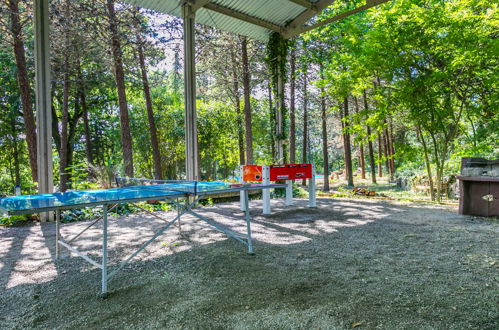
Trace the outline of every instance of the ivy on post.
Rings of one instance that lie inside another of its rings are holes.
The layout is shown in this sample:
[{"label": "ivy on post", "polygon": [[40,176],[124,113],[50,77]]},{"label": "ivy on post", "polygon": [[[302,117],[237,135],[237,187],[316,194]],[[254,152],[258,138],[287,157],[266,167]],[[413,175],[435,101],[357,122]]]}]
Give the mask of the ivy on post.
[{"label": "ivy on post", "polygon": [[267,57],[266,59],[270,69],[271,77],[270,82],[275,101],[274,113],[272,116],[273,120],[272,127],[272,135],[275,136],[275,143],[277,158],[277,163],[287,163],[288,160],[286,147],[287,131],[287,111],[285,101],[285,95],[284,88],[286,81],[286,71],[287,55],[289,47],[289,41],[285,39],[278,33],[274,33],[270,36],[267,48]]}]

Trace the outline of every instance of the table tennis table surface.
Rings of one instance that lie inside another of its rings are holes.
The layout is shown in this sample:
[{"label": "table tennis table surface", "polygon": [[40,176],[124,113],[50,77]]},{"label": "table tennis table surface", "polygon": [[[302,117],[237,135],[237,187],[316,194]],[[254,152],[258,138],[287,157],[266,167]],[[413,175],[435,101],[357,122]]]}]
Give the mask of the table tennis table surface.
[{"label": "table tennis table surface", "polygon": [[9,215],[25,214],[76,208],[82,208],[100,205],[153,200],[165,200],[193,196],[200,196],[228,192],[247,190],[256,190],[285,187],[285,185],[279,184],[248,184],[240,185],[232,183],[220,181],[201,181],[197,182],[193,181],[180,182],[160,184],[130,186],[117,188],[94,190],[72,191],[61,193],[40,194],[5,197],[0,199],[0,211]]}]

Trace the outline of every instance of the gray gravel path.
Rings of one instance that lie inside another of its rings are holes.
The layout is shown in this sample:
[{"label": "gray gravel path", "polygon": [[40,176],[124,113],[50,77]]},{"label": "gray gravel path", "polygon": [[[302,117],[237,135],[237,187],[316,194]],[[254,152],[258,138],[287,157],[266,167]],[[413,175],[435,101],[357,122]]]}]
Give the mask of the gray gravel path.
[{"label": "gray gravel path", "polygon": [[[456,211],[440,207],[364,199],[336,199],[320,198],[317,209],[307,209],[305,200],[299,200],[294,207],[284,207],[281,202],[274,201],[274,214],[262,216],[260,201],[252,201],[253,230],[256,256],[246,255],[244,246],[187,216],[183,218],[181,236],[176,228],[164,234],[110,283],[111,296],[104,300],[98,298],[100,272],[78,258],[65,257],[54,262],[54,223],[46,223],[20,227],[0,228],[0,328],[91,328],[284,329],[346,329],[354,327],[369,329],[499,329],[499,222],[456,215]],[[110,256],[114,263],[126,256],[162,226],[163,221],[144,214],[136,214],[128,217],[113,217],[110,221]],[[236,202],[199,209],[202,214],[233,230],[244,232],[245,224]],[[96,226],[74,244],[94,258],[99,258],[100,227]],[[63,237],[70,237],[86,226],[89,221],[63,225]]]}]

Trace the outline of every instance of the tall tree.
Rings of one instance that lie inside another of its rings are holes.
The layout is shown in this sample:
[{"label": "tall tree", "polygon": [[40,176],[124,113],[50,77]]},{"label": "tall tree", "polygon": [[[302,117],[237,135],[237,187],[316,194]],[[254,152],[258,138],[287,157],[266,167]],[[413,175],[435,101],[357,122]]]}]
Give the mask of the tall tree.
[{"label": "tall tree", "polygon": [[[361,179],[365,179],[366,178],[365,173],[365,161],[364,148],[363,135],[361,132],[361,138],[359,142],[359,164],[361,171]],[[355,110],[356,114],[359,115],[360,109],[359,110],[358,98],[354,96],[354,100]]]},{"label": "tall tree", "polygon": [[354,186],[353,177],[353,173],[351,145],[349,127],[350,127],[349,122],[350,121],[349,114],[349,105],[348,96],[344,98],[343,107],[344,113],[343,117],[344,123],[343,142],[344,140],[345,163],[345,169],[347,174],[347,178],[348,186]]},{"label": "tall tree", "polygon": [[[320,91],[321,116],[322,122],[322,145],[323,153],[324,173],[323,191],[330,191],[329,182],[329,168],[328,145],[328,136],[327,123],[326,100],[326,94],[323,82],[321,82]],[[320,74],[321,81],[324,81],[324,69],[321,61],[319,70]]]},{"label": "tall tree", "polygon": [[[366,128],[368,139],[368,149],[369,159],[371,174],[371,179],[372,183],[376,184],[376,171],[374,155],[374,151],[373,144],[371,136],[371,129],[368,122],[367,124],[366,122]],[[364,89],[363,91],[364,109],[367,115],[369,112],[367,97],[366,90]]]},{"label": "tall tree", "polygon": [[[302,162],[307,164],[308,159],[307,154],[308,140],[308,103],[308,88],[307,84],[308,80],[308,73],[305,67],[303,71],[303,128],[302,151]],[[306,185],[306,179],[302,179],[302,185]]]},{"label": "tall tree", "polygon": [[89,120],[89,114],[86,97],[85,81],[83,75],[81,67],[81,62],[78,58],[76,64],[77,68],[78,80],[78,96],[80,104],[81,104],[83,121],[84,125],[85,147],[85,152],[88,164],[93,165],[94,163],[92,143]]},{"label": "tall tree", "polygon": [[269,79],[267,86],[268,101],[269,109],[269,119],[270,125],[269,130],[270,134],[270,142],[271,156],[272,162],[276,162],[277,158],[276,151],[276,133],[275,129],[276,115],[275,109],[273,103],[272,93],[272,89],[270,80]]},{"label": "tall tree", "polygon": [[63,97],[60,134],[60,153],[59,151],[60,159],[59,163],[60,183],[60,191],[65,192],[68,188],[67,184],[69,175],[68,173],[69,169],[68,145],[69,141],[68,136],[69,108],[70,86],[70,56],[72,51],[71,46],[71,33],[70,28],[71,22],[70,1],[66,0],[64,4],[64,17],[62,18],[64,34],[64,42],[63,49],[64,47],[63,64]]},{"label": "tall tree", "polygon": [[12,37],[14,53],[17,66],[17,77],[22,106],[22,111],[23,115],[28,152],[32,178],[34,182],[38,182],[37,163],[37,146],[36,127],[32,103],[30,86],[23,37],[21,19],[20,21],[19,0],[9,0],[10,20],[11,33]]},{"label": "tall tree", "polygon": [[232,78],[234,102],[234,106],[236,111],[237,119],[238,142],[239,152],[239,163],[242,165],[246,163],[245,160],[244,135],[244,128],[242,124],[241,104],[239,86],[239,81],[237,71],[237,64],[238,62],[236,58],[236,52],[234,48],[231,48],[232,73]]},{"label": "tall tree", "polygon": [[251,77],[250,75],[248,54],[247,37],[241,37],[241,55],[243,71],[243,83],[244,105],[245,132],[246,152],[246,164],[253,164],[253,143],[252,124],[251,101],[250,97],[251,91],[250,81]]},{"label": "tall tree", "polygon": [[292,47],[290,55],[290,120],[289,137],[289,141],[290,163],[292,164],[296,163],[296,122],[295,107],[296,85],[296,47]]},{"label": "tall tree", "polygon": [[161,157],[157,132],[152,103],[149,83],[146,65],[145,61],[144,48],[144,41],[140,30],[137,33],[137,50],[141,75],[144,97],[145,97],[146,105],[147,116],[149,125],[149,133],[151,142],[153,161],[154,175],[155,179],[160,180],[163,178],[163,175],[161,163],[162,162]]},{"label": "tall tree", "polygon": [[124,168],[125,176],[134,177],[133,150],[127,101],[125,83],[125,77],[123,65],[122,50],[119,32],[118,29],[118,20],[115,9],[115,4],[114,0],[107,0],[107,4],[109,23],[109,28],[111,40],[111,50],[113,55],[114,61],[115,80],[118,94],[118,101],[120,114],[121,136],[121,141],[123,156]]},{"label": "tall tree", "polygon": [[382,146],[383,146],[382,142],[382,138],[380,133],[378,133],[378,144],[377,142],[378,150],[378,176],[381,177],[383,176],[382,163],[383,165],[383,157]]}]

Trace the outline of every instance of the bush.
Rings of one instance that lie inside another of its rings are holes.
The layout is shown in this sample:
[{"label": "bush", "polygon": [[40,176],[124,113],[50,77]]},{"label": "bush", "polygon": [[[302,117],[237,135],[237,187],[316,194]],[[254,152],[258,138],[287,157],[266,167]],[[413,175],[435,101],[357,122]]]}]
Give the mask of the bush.
[{"label": "bush", "polygon": [[28,217],[24,215],[15,215],[13,216],[8,216],[0,217],[0,225],[7,226],[16,226],[21,225],[25,222],[28,221]]}]

